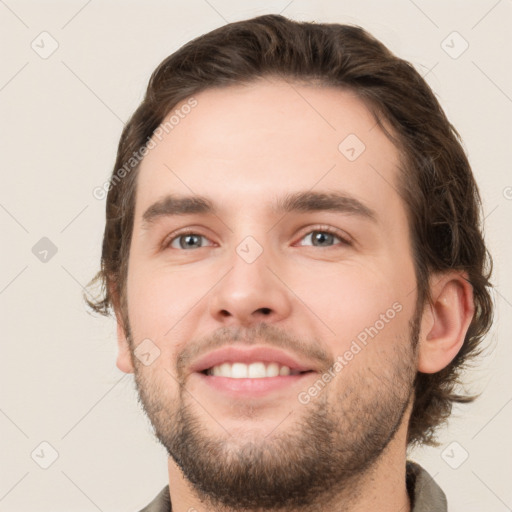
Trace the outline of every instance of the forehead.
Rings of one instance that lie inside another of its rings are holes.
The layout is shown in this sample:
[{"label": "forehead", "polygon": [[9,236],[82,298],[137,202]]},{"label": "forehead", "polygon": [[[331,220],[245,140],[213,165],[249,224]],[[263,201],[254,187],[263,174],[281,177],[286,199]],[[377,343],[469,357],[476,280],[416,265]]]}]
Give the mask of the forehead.
[{"label": "forehead", "polygon": [[219,208],[235,207],[241,215],[245,211],[242,207],[262,209],[267,199],[269,205],[285,193],[308,190],[341,191],[372,204],[372,209],[393,215],[391,201],[397,201],[398,151],[376,124],[376,119],[354,92],[333,87],[305,85],[277,80],[260,80],[254,83],[206,90],[180,103],[173,108],[152,138],[153,146],[141,163],[137,186],[136,217],[140,218],[147,207],[169,193],[210,197]]}]

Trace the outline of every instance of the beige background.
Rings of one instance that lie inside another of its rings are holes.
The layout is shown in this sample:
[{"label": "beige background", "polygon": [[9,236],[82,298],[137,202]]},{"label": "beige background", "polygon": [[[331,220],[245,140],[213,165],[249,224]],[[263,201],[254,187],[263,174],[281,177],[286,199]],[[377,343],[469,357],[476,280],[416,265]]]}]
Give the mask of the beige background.
[{"label": "beige background", "polygon": [[[81,298],[82,288],[98,269],[105,203],[93,197],[93,189],[109,179],[122,126],[141,100],[149,76],[160,61],[191,38],[229,22],[266,13],[282,13],[296,19],[358,24],[369,30],[402,57],[412,62],[434,89],[453,124],[462,135],[485,201],[486,235],[495,260],[496,322],[488,340],[489,350],[483,364],[468,376],[470,386],[484,394],[474,405],[457,408],[449,427],[441,432],[442,447],[417,450],[410,457],[424,465],[447,494],[451,512],[507,511],[512,509],[511,372],[512,286],[510,221],[512,217],[511,128],[512,106],[512,0],[448,1],[257,1],[197,0],[184,2],[71,0],[54,2],[0,0],[0,40],[2,51],[0,78],[2,185],[0,192],[0,221],[2,228],[0,302],[2,339],[0,365],[0,512],[135,511],[148,503],[167,481],[166,457],[136,401],[132,376],[124,376],[115,365],[116,349],[114,321],[88,315]],[[58,251],[53,256],[47,241],[38,242],[46,236]]]}]

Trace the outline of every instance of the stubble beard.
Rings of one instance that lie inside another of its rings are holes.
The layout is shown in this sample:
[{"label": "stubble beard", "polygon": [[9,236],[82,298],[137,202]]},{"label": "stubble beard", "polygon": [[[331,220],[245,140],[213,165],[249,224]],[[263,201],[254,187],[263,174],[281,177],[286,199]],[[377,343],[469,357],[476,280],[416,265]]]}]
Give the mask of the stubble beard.
[{"label": "stubble beard", "polygon": [[416,369],[416,350],[419,334],[419,319],[418,315],[409,323],[409,340],[396,339],[390,359],[347,378],[343,371],[316,398],[305,405],[298,404],[275,420],[276,428],[265,435],[257,435],[249,429],[235,433],[219,427],[214,436],[201,418],[209,416],[202,408],[199,397],[191,397],[184,381],[180,381],[178,398],[170,398],[166,390],[176,385],[167,372],[160,382],[150,381],[140,365],[136,366],[135,379],[139,401],[153,426],[155,435],[190,483],[199,500],[205,504],[207,510],[227,511],[234,510],[241,511],[290,510],[306,512],[321,510],[343,497],[344,506],[357,500],[365,480],[401,425],[412,396]]}]

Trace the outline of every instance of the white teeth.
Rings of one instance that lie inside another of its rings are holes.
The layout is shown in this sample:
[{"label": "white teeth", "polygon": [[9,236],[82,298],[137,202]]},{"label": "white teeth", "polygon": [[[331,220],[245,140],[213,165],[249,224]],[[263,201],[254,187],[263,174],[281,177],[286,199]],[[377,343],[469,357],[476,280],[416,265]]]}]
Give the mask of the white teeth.
[{"label": "white teeth", "polygon": [[228,372],[231,372],[231,365],[228,363],[223,363],[223,364],[216,366],[212,368],[212,374],[216,376],[222,376]]},{"label": "white teeth", "polygon": [[240,363],[234,363],[231,367],[231,377],[234,378],[247,378],[248,374],[248,368],[246,364]]},{"label": "white teeth", "polygon": [[251,378],[262,378],[266,376],[266,369],[264,364],[259,362],[255,362],[257,363],[251,363],[248,367],[248,377]]},{"label": "white teeth", "polygon": [[286,376],[290,374],[290,368],[286,366],[282,366],[279,371],[279,374],[282,376]]},{"label": "white teeth", "polygon": [[271,363],[267,365],[266,370],[266,376],[270,377],[274,377],[279,375],[279,365],[276,363]]},{"label": "white teeth", "polygon": [[255,362],[248,365],[240,362],[232,363],[225,362],[219,365],[217,365],[207,371],[207,375],[235,378],[261,378],[292,375],[298,374],[301,372],[297,370],[292,370],[287,366],[273,362],[271,363]]}]

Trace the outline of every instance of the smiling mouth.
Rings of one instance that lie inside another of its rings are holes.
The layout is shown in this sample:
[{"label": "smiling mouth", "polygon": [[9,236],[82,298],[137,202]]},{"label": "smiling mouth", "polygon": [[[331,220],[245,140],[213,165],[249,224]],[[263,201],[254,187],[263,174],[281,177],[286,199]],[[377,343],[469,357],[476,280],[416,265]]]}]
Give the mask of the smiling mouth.
[{"label": "smiling mouth", "polygon": [[294,369],[276,362],[254,362],[247,364],[240,362],[225,362],[204,370],[201,373],[208,376],[221,377],[225,377],[233,379],[258,379],[298,375],[312,372],[312,370],[302,371]]}]

